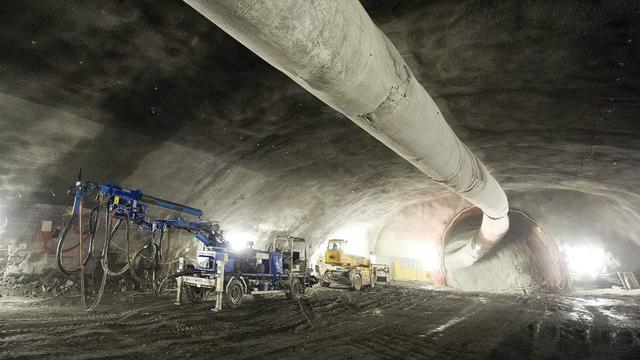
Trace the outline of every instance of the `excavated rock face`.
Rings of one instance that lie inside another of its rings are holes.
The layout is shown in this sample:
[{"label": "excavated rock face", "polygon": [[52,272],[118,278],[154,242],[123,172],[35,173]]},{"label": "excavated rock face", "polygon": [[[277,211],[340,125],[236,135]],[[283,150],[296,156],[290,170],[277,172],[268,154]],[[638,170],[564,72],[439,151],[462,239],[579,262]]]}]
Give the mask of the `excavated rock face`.
[{"label": "excavated rock face", "polygon": [[[273,231],[287,231],[307,238],[316,249],[335,233],[363,237],[359,252],[373,251],[379,256],[423,258],[410,244],[437,243],[448,221],[468,204],[454,197],[355,126],[262,61],[181,2],[125,1],[96,2],[22,1],[7,3],[0,12],[0,162],[0,207],[9,215],[5,233],[0,235],[0,250],[8,243],[29,243],[49,213],[41,205],[57,208],[71,202],[64,194],[81,167],[85,178],[103,182],[112,181],[160,197],[202,208],[208,218],[220,220],[229,237],[264,239]],[[604,248],[616,262],[609,269],[635,270],[640,251],[638,173],[640,158],[638,107],[640,45],[640,9],[635,1],[614,1],[597,4],[579,1],[535,2],[475,2],[372,1],[363,3],[375,22],[396,46],[422,84],[429,91],[460,138],[482,159],[505,189],[512,205],[530,215],[558,246],[590,243]],[[26,223],[33,228],[24,232],[15,230]],[[185,247],[195,244],[184,239]]]}]

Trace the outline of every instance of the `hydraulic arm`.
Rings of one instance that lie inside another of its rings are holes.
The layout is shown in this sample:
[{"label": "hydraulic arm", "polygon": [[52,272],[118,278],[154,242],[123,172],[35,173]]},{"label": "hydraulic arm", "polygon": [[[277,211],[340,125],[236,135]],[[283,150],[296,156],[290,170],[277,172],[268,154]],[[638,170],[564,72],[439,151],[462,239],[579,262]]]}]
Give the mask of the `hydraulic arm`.
[{"label": "hydraulic arm", "polygon": [[72,216],[78,216],[82,201],[87,197],[91,196],[97,192],[107,206],[107,211],[117,213],[117,219],[127,218],[142,230],[149,231],[159,231],[163,232],[171,228],[186,230],[191,233],[206,246],[220,247],[225,245],[217,223],[202,221],[188,221],[177,215],[174,219],[166,220],[151,220],[147,214],[148,204],[188,214],[200,218],[203,214],[202,210],[143,194],[141,190],[130,190],[111,183],[103,184],[85,181],[80,181],[70,190],[74,195],[74,204],[72,210]]}]

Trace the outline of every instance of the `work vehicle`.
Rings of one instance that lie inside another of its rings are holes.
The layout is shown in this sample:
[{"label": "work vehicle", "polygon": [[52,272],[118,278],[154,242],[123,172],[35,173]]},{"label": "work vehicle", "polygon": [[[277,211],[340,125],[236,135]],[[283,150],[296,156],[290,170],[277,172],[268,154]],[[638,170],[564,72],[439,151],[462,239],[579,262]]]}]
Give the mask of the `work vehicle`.
[{"label": "work vehicle", "polygon": [[389,265],[385,264],[370,264],[373,269],[374,273],[375,281],[374,281],[376,285],[382,284],[383,285],[389,285],[391,281],[390,276],[390,270]]},{"label": "work vehicle", "polygon": [[[291,299],[298,299],[303,295],[307,288],[313,285],[314,281],[307,268],[305,239],[289,236],[279,236],[274,238],[269,242],[266,250],[257,250],[253,248],[252,244],[243,249],[230,251],[225,256],[220,254],[213,249],[206,249],[198,252],[197,263],[190,268],[183,268],[189,273],[178,277],[178,287],[177,304],[182,303],[184,291],[193,300],[202,300],[206,291],[215,290],[217,295],[224,291],[226,302],[233,307],[241,304],[245,295],[258,296],[272,294],[284,294]],[[216,309],[221,309],[221,305],[216,301]]]},{"label": "work vehicle", "polygon": [[320,282],[323,287],[335,287],[350,288],[356,291],[360,291],[363,287],[368,286],[375,287],[376,281],[375,268],[371,266],[370,260],[366,257],[347,254],[345,251],[347,240],[339,239],[330,239],[324,257],[324,271]]}]

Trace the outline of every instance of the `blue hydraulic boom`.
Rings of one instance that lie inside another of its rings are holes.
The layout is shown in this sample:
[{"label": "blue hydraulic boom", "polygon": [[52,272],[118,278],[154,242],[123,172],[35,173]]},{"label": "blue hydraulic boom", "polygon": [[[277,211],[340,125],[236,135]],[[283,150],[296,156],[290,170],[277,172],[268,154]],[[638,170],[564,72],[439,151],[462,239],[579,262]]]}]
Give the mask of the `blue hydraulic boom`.
[{"label": "blue hydraulic boom", "polygon": [[141,190],[133,190],[125,189],[113,183],[101,184],[85,181],[78,181],[71,191],[74,195],[74,202],[71,215],[78,216],[83,199],[91,196],[97,191],[99,195],[104,198],[109,211],[117,214],[118,219],[127,218],[142,230],[149,231],[166,231],[171,228],[185,230],[189,232],[206,246],[221,247],[226,247],[226,243],[222,237],[218,224],[205,221],[188,221],[177,215],[174,219],[162,220],[151,220],[147,214],[148,205],[153,205],[163,208],[176,211],[194,216],[200,219],[203,214],[202,210],[155,197],[143,194]]}]

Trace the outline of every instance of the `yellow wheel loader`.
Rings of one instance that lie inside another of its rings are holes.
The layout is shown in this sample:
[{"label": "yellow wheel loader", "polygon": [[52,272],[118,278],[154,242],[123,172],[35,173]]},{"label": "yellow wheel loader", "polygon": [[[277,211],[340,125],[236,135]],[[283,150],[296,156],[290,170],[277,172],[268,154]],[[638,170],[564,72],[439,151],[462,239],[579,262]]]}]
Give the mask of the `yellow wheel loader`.
[{"label": "yellow wheel loader", "polygon": [[369,258],[361,256],[357,256],[348,254],[344,251],[347,241],[340,239],[332,239],[328,241],[328,246],[324,258],[324,262],[325,268],[320,281],[321,285],[325,287],[333,287],[350,288],[356,291],[360,291],[363,287],[368,286],[374,287],[376,280],[375,270],[371,265]]}]

